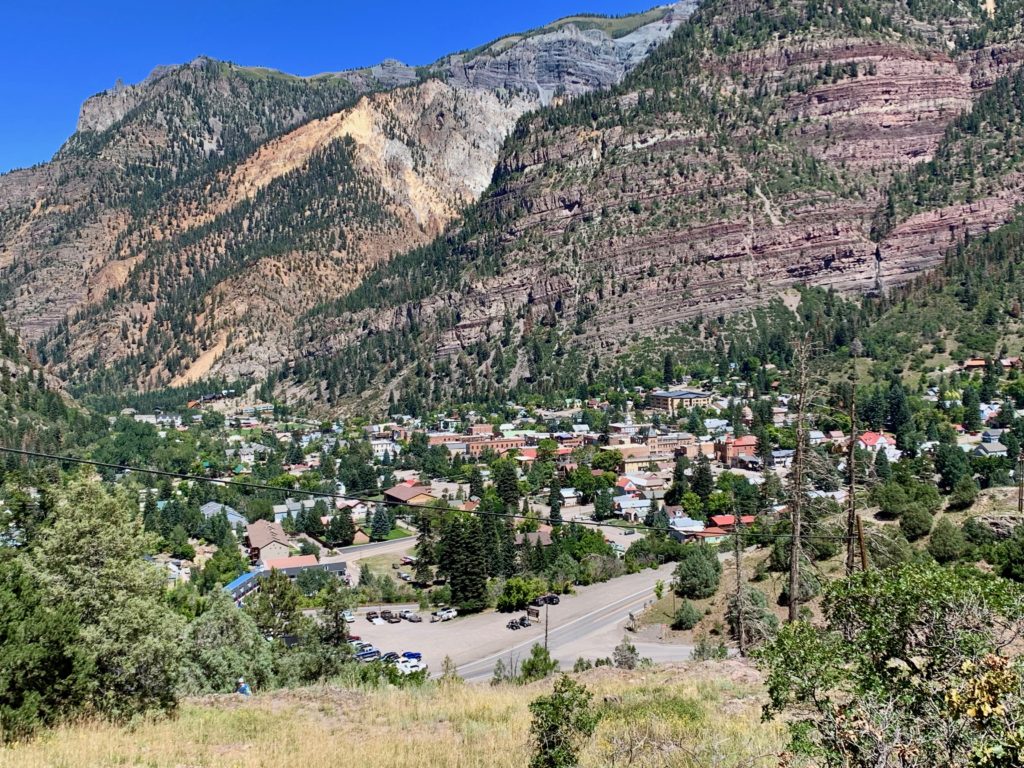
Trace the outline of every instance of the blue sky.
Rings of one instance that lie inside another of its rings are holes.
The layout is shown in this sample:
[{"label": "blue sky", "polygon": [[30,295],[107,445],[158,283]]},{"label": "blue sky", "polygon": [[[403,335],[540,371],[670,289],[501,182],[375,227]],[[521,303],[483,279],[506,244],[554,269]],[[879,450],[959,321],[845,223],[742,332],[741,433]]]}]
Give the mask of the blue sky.
[{"label": "blue sky", "polygon": [[301,75],[368,65],[387,57],[413,64],[425,64],[446,53],[467,48],[577,12],[616,14],[637,12],[659,4],[658,0],[517,0],[510,2],[451,0],[444,2],[355,2],[344,0],[283,3],[227,0],[176,0],[172,2],[42,0],[6,4],[3,15],[4,36],[0,48],[0,172],[48,160],[73,130],[82,100],[113,85],[118,78],[128,83],[143,79],[155,65],[181,63],[201,54],[246,65],[266,66]]}]

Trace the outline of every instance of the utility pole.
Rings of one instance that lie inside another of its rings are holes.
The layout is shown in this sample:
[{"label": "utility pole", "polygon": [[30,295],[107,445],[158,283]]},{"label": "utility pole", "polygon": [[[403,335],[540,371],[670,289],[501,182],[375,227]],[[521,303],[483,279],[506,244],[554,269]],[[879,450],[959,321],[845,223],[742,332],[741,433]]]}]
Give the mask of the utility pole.
[{"label": "utility pole", "polygon": [[1016,468],[1018,492],[1018,516],[1024,516],[1024,449],[1022,449],[1017,461],[1017,468]]},{"label": "utility pole", "polygon": [[734,523],[734,550],[736,583],[735,600],[737,620],[738,647],[740,656],[746,656],[746,645],[744,620],[745,606],[742,583],[741,546],[741,519],[736,507],[734,491],[732,500]]},{"label": "utility pole", "polygon": [[548,611],[550,603],[545,600],[545,625],[544,644],[544,648],[546,652],[548,649],[548,619],[549,613]]},{"label": "utility pole", "polygon": [[868,560],[862,520],[858,514],[857,519],[857,533],[859,544],[862,570],[866,572],[868,569]]},{"label": "utility pole", "polygon": [[806,449],[806,412],[808,393],[807,348],[806,342],[797,346],[796,352],[798,412],[795,428],[796,438],[794,469],[792,477],[790,505],[792,531],[791,536],[790,559],[788,621],[795,622],[798,618],[800,586],[800,572],[802,525],[802,506],[804,491],[804,469]]},{"label": "utility pole", "polygon": [[849,409],[850,430],[847,461],[848,465],[848,511],[846,536],[847,540],[846,567],[846,575],[850,576],[855,570],[855,554],[854,545],[855,533],[858,522],[856,507],[855,487],[856,475],[855,461],[856,457],[856,393],[858,372],[857,371],[857,358],[862,350],[862,346],[858,339],[854,339],[851,344],[851,353],[853,357],[853,379],[851,387]]}]

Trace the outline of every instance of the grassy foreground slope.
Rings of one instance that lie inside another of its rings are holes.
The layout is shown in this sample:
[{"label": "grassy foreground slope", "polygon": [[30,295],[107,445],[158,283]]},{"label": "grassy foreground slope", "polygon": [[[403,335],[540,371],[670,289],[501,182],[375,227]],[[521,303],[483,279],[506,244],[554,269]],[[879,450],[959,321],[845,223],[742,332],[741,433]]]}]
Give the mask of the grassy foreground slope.
[{"label": "grassy foreground slope", "polygon": [[[427,685],[420,689],[354,691],[328,687],[279,692],[246,701],[232,695],[185,702],[176,718],[143,723],[130,729],[95,722],[58,729],[34,742],[0,751],[0,767],[39,768],[123,765],[167,768],[229,766],[241,768],[300,766],[304,768],[343,765],[353,768],[437,768],[453,766],[522,767],[530,755],[528,703],[551,689],[550,680],[526,686]],[[756,671],[738,662],[663,666],[630,672],[599,667],[578,677],[594,694],[594,703],[605,713],[581,760],[581,766],[639,765],[678,766],[774,765],[785,740],[780,725],[760,723],[760,708],[764,700]]]}]

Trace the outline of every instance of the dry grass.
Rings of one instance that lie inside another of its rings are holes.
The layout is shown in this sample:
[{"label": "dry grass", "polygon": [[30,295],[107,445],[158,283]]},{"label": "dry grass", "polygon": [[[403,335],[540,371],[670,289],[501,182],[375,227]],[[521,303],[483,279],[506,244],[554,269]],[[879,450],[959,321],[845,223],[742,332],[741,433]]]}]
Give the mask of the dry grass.
[{"label": "dry grass", "polygon": [[[144,766],[148,768],[267,767],[427,768],[456,766],[521,767],[529,755],[529,700],[550,689],[550,681],[525,687],[429,686],[419,690],[346,691],[331,687],[276,693],[243,700],[230,695],[186,702],[176,718],[142,723],[130,729],[95,723],[59,729],[34,742],[0,751],[0,766],[23,768],[87,768],[93,766]],[[772,766],[784,740],[779,726],[759,723],[761,692],[755,671],[735,661],[718,664],[670,666],[632,672],[598,669],[581,677],[607,712],[580,765],[587,766]]]}]

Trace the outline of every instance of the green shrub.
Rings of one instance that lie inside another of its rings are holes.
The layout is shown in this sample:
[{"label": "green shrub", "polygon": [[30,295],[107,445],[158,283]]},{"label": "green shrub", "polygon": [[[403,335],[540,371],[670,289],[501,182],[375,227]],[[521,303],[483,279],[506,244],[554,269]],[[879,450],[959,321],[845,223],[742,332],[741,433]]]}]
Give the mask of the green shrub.
[{"label": "green shrub", "polygon": [[964,535],[949,519],[943,518],[935,526],[931,534],[928,544],[928,552],[940,563],[948,563],[956,561],[963,555],[967,545]]},{"label": "green shrub", "polygon": [[900,528],[908,540],[912,542],[917,540],[928,534],[931,530],[933,522],[933,516],[921,506],[915,505],[911,505],[903,511],[900,517]]},{"label": "green shrub", "polygon": [[693,599],[705,599],[711,597],[717,589],[721,572],[721,564],[713,550],[698,545],[689,545],[683,548],[682,556],[674,572],[673,589],[681,597]]},{"label": "green shrub", "polygon": [[671,626],[673,630],[689,630],[696,626],[701,619],[703,614],[688,600],[685,600],[675,613]]}]

